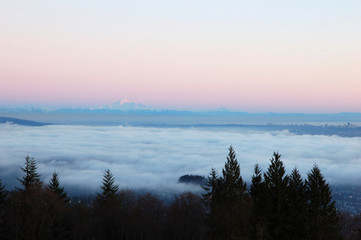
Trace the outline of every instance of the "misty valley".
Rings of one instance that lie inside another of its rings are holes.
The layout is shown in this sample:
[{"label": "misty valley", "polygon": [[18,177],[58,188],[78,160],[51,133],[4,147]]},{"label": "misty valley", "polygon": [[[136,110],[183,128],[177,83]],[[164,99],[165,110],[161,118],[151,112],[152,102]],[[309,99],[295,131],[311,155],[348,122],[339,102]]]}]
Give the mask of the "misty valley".
[{"label": "misty valley", "polygon": [[[194,122],[190,124],[140,123],[134,122],[123,125],[58,124],[8,117],[0,117],[0,145],[1,213],[9,222],[0,222],[3,233],[2,239],[208,239],[289,239],[297,236],[301,239],[316,239],[315,234],[320,234],[326,239],[357,239],[361,230],[361,186],[358,168],[361,157],[360,125],[351,123],[337,124],[290,124],[201,124]],[[315,211],[322,220],[320,226],[313,222]],[[19,228],[28,228],[27,233],[19,233]],[[314,185],[323,189],[313,189],[311,181],[316,181]],[[26,177],[32,168],[34,177]],[[321,203],[314,199],[323,199]]]}]

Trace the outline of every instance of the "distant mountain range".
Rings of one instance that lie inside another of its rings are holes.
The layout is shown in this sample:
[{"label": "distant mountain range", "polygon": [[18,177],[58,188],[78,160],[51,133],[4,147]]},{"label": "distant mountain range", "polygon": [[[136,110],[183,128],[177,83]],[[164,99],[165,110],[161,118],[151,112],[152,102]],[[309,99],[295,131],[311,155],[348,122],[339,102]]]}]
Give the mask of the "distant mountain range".
[{"label": "distant mountain range", "polygon": [[[278,125],[307,124],[322,125],[326,124],[339,125],[344,125],[349,123],[360,126],[361,124],[361,113],[312,114],[296,113],[250,113],[225,109],[218,109],[203,111],[193,111],[181,110],[159,109],[153,108],[140,103],[136,103],[123,99],[111,104],[92,107],[66,108],[57,108],[32,106],[0,107],[0,116],[31,120],[35,122],[48,122],[56,124],[114,125],[188,125],[240,125],[244,124],[251,125],[266,125],[271,124]],[[15,122],[10,120],[9,122]]]},{"label": "distant mountain range", "polygon": [[346,113],[324,114],[315,114],[293,113],[276,113],[272,112],[258,113],[249,113],[241,111],[236,111],[224,108],[210,110],[200,111],[181,110],[165,109],[159,109],[148,106],[141,103],[136,103],[126,99],[122,99],[118,101],[108,105],[102,105],[91,107],[64,108],[46,107],[40,107],[31,105],[7,107],[0,107],[0,113],[105,113],[143,113],[166,114],[197,115],[201,114],[202,115],[206,114],[215,115],[221,114],[232,115],[255,115],[259,116],[270,115],[276,115],[281,116],[285,115],[292,116],[336,116],[352,116],[361,117],[361,113]]},{"label": "distant mountain range", "polygon": [[107,105],[102,105],[91,107],[66,108],[44,107],[35,106],[31,105],[6,107],[0,107],[0,112],[5,113],[58,113],[56,112],[62,113],[85,112],[134,112],[147,111],[145,112],[154,111],[158,111],[140,103],[135,103],[126,99],[122,99],[114,103]]}]

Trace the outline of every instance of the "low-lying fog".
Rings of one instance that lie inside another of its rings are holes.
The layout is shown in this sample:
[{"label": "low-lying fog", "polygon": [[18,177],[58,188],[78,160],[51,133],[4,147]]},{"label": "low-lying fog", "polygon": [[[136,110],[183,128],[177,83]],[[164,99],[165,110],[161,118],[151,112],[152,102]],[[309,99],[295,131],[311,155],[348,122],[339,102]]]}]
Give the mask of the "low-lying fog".
[{"label": "low-lying fog", "polygon": [[265,170],[274,151],[280,151],[288,173],[295,167],[299,168],[303,176],[317,163],[328,181],[334,184],[343,183],[361,184],[361,138],[344,138],[336,136],[325,136],[295,135],[286,131],[278,132],[262,132],[228,129],[217,130],[202,128],[161,128],[109,126],[79,126],[57,125],[38,127],[28,127],[9,124],[0,124],[0,177],[8,189],[20,185],[15,178],[23,176],[20,167],[24,167],[24,159],[27,154],[37,160],[39,172],[43,181],[48,182],[54,169],[59,173],[61,184],[68,188],[77,189],[81,191],[98,191],[101,183],[104,170],[109,169],[113,172],[117,183],[122,187],[127,187],[135,189],[144,188],[165,188],[175,190],[182,190],[190,187],[177,183],[178,178],[185,174],[197,174],[206,176],[212,167],[216,168],[220,173],[225,161],[229,146],[233,145],[236,151],[243,178],[249,182],[254,166],[257,162]]}]

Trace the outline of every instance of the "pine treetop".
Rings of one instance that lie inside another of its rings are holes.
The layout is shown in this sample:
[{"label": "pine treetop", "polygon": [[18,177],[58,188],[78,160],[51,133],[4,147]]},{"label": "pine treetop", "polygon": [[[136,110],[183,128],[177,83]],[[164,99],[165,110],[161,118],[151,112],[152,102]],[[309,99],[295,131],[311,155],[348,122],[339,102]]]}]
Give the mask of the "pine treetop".
[{"label": "pine treetop", "polygon": [[317,165],[314,165],[314,166],[308,174],[308,176],[306,180],[307,194],[309,195],[309,198],[314,200],[314,206],[320,208],[325,209],[327,204],[328,205],[334,205],[334,200],[332,203],[332,194],[329,186]]},{"label": "pine treetop", "polygon": [[103,176],[103,182],[102,180],[103,185],[101,187],[102,191],[103,189],[102,196],[102,197],[106,198],[115,196],[118,192],[119,187],[115,183],[115,179],[113,175],[109,169],[107,170],[106,170]]},{"label": "pine treetop", "polygon": [[58,173],[57,173],[54,171],[51,179],[50,180],[48,186],[47,184],[48,189],[49,189],[53,192],[62,200],[66,203],[67,203],[71,200],[70,199],[67,195],[68,194],[64,191],[64,187],[60,187],[60,185]]},{"label": "pine treetop", "polygon": [[279,186],[286,187],[288,180],[288,176],[284,174],[286,173],[285,168],[282,161],[281,160],[281,156],[278,152],[274,152],[273,156],[270,161],[271,161],[271,163],[268,168],[267,172],[264,174],[264,178],[268,186],[272,188],[273,187]]},{"label": "pine treetop", "polygon": [[332,194],[330,188],[320,170],[316,164],[308,174],[306,181],[306,192],[308,200],[308,214],[309,214],[311,223],[312,223],[310,231],[314,238],[316,237],[320,239],[335,239],[335,238],[339,232],[338,222],[338,218],[335,206],[335,201],[332,201]]},{"label": "pine treetop", "polygon": [[297,168],[294,168],[291,173],[290,177],[289,178],[289,183],[290,187],[297,186],[304,186],[304,182]]},{"label": "pine treetop", "polygon": [[254,170],[254,174],[252,176],[252,184],[254,184],[261,183],[262,181],[262,169],[258,166],[260,165],[256,164]]},{"label": "pine treetop", "polygon": [[214,188],[217,178],[218,180],[218,175],[216,169],[212,168],[207,179],[206,183],[201,187],[207,192],[212,191],[213,187]]},{"label": "pine treetop", "polygon": [[39,185],[40,183],[40,176],[37,172],[37,168],[36,161],[34,158],[31,158],[27,155],[25,158],[25,168],[21,167],[22,172],[23,171],[25,175],[20,179],[18,177],[18,181],[23,185],[25,191],[33,187],[35,187]]},{"label": "pine treetop", "polygon": [[239,185],[243,187],[244,186],[245,188],[245,184],[240,174],[240,167],[237,160],[235,151],[234,150],[232,146],[229,147],[229,152],[227,158],[227,160],[225,164],[224,169],[222,169],[222,178],[227,187],[232,187],[232,185]]},{"label": "pine treetop", "polygon": [[228,198],[236,198],[243,197],[247,194],[247,190],[246,183],[244,182],[240,173],[240,167],[237,160],[235,151],[234,150],[232,146],[229,147],[229,152],[227,158],[227,160],[223,169],[222,170],[222,176],[219,181],[222,186],[222,193],[220,194],[224,194]]},{"label": "pine treetop", "polygon": [[256,164],[254,169],[254,173],[251,178],[251,182],[252,182],[250,189],[250,193],[252,197],[258,197],[257,195],[261,193],[259,192],[264,190],[262,189],[260,189],[262,184],[263,186],[264,184],[262,176],[262,169],[258,166],[260,165]]}]

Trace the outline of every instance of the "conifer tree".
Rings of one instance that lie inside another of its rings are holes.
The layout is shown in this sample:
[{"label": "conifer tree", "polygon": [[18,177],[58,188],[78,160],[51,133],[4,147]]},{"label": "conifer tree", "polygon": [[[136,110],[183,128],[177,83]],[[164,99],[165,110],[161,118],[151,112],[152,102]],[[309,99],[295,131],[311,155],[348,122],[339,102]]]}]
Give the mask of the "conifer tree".
[{"label": "conifer tree", "polygon": [[219,216],[218,212],[219,210],[219,183],[220,179],[215,168],[212,168],[207,179],[206,185],[202,186],[206,193],[202,194],[203,200],[203,202],[208,210],[209,210],[207,215],[206,218],[206,223],[208,226],[210,231],[209,236],[209,238],[211,238],[218,235],[216,225],[218,224],[217,221],[217,216]]},{"label": "conifer tree", "polygon": [[102,187],[101,185],[102,193],[103,194],[97,195],[100,197],[105,200],[111,198],[115,197],[117,196],[119,187],[115,183],[115,179],[113,175],[109,169],[107,170],[106,170],[103,176]]},{"label": "conifer tree", "polygon": [[288,193],[287,192],[288,208],[289,212],[288,213],[288,224],[289,222],[288,237],[290,239],[301,240],[306,238],[306,227],[307,221],[306,223],[307,217],[306,219],[307,209],[306,188],[305,184],[297,168],[294,168],[289,178]]},{"label": "conifer tree", "polygon": [[264,175],[269,202],[267,207],[268,209],[267,214],[269,235],[270,239],[278,240],[287,239],[287,210],[287,193],[288,177],[285,173],[285,169],[279,153],[274,152],[273,156],[270,161],[271,161],[267,171]]},{"label": "conifer tree", "polygon": [[308,174],[306,182],[306,190],[308,202],[308,225],[309,229],[308,234],[308,239],[317,239],[321,240],[330,239],[340,239],[340,233],[338,223],[338,218],[335,206],[335,201],[332,201],[332,193],[321,172],[316,164]]},{"label": "conifer tree", "polygon": [[40,185],[40,176],[37,172],[36,160],[33,158],[28,157],[30,156],[26,156],[25,161],[25,167],[20,169],[24,172],[25,175],[20,179],[18,177],[18,181],[23,185],[24,189],[24,190],[28,190],[32,188],[39,187]]},{"label": "conifer tree", "polygon": [[212,199],[213,196],[216,191],[217,186],[216,185],[219,178],[217,172],[215,168],[212,168],[210,173],[209,174],[208,178],[207,176],[207,181],[205,185],[202,186],[202,187],[205,192],[206,193],[202,194],[204,202],[206,203],[207,207],[211,207]]},{"label": "conifer tree", "polygon": [[220,198],[219,203],[222,214],[219,218],[223,220],[220,225],[225,239],[246,239],[249,231],[249,207],[250,203],[246,185],[240,174],[240,167],[237,160],[235,151],[231,145],[230,147],[224,169],[222,169],[222,176],[220,180],[219,193]]},{"label": "conifer tree", "polygon": [[264,184],[262,176],[262,171],[258,164],[256,164],[254,169],[254,173],[251,178],[252,183],[250,189],[250,194],[253,199],[255,203],[256,206],[258,204],[256,203],[260,200],[260,196],[264,193]]},{"label": "conifer tree", "polygon": [[262,171],[258,164],[256,164],[254,169],[254,173],[252,177],[252,183],[250,189],[250,195],[253,201],[252,216],[252,239],[265,239],[266,235],[267,226],[266,211],[267,202],[268,202],[267,198],[266,187],[262,177]]},{"label": "conifer tree", "polygon": [[[115,183],[115,179],[113,175],[109,169],[104,172],[102,184],[100,187],[103,191],[97,195],[97,197],[93,203],[94,209],[94,231],[95,235],[94,239],[124,239],[120,235],[124,227],[121,223],[124,216],[121,214],[124,202],[121,199],[118,192],[118,187]],[[129,223],[125,224],[125,226]]]},{"label": "conifer tree", "polygon": [[64,191],[64,187],[60,187],[60,185],[58,173],[57,173],[54,171],[48,185],[47,184],[48,189],[49,189],[57,195],[60,199],[66,203],[67,203],[71,200],[70,199],[67,195],[68,194]]},{"label": "conifer tree", "polygon": [[228,193],[228,196],[231,197],[241,196],[245,194],[247,189],[246,184],[243,180],[240,174],[240,167],[236,158],[236,154],[232,146],[230,146],[229,149],[229,153],[227,157],[227,161],[225,164],[224,169],[222,169],[222,179],[224,183]]}]

